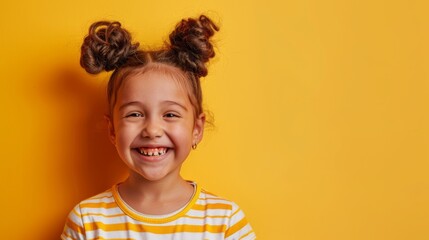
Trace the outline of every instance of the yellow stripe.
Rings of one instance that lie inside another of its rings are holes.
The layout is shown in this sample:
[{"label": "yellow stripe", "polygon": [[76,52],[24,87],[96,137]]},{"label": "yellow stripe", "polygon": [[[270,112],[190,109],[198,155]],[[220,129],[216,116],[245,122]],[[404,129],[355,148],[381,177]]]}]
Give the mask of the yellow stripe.
[{"label": "yellow stripe", "polygon": [[144,232],[148,232],[156,234],[170,234],[184,232],[201,232],[220,233],[224,232],[226,227],[225,225],[184,225],[162,226],[153,226],[134,224],[130,223],[112,224],[105,224],[100,222],[91,223],[85,224],[85,228],[87,231],[96,230],[100,229],[104,231],[125,231]]},{"label": "yellow stripe", "polygon": [[[111,191],[110,189],[106,191],[90,198],[87,200],[99,200],[105,198],[112,198],[112,194],[107,192]],[[106,194],[107,193],[109,194]]]},{"label": "yellow stripe", "polygon": [[[95,216],[99,216],[107,218],[111,218],[118,217],[127,216],[127,215],[123,213],[112,215],[107,215],[99,213],[89,213],[87,214],[83,214],[80,216],[84,217]],[[225,215],[221,215],[205,216],[196,216],[186,215],[182,217],[184,217],[194,219],[205,219],[209,218],[213,219],[220,218],[227,218],[229,217]]]},{"label": "yellow stripe", "polygon": [[82,227],[78,225],[70,219],[68,218],[66,221],[65,225],[69,228],[73,230],[75,232],[83,234],[85,231],[83,227],[82,229]]},{"label": "yellow stripe", "polygon": [[232,226],[226,231],[225,236],[226,237],[228,237],[232,235],[237,232],[237,231],[241,229],[248,224],[246,219],[244,218],[242,219],[238,222]]},{"label": "yellow stripe", "polygon": [[240,209],[238,209],[229,217],[231,218],[239,212],[240,212]]},{"label": "yellow stripe", "polygon": [[228,201],[228,200],[218,197],[201,197],[198,199],[203,201],[206,200],[219,200]]},{"label": "yellow stripe", "polygon": [[63,235],[69,239],[72,239],[72,237],[69,233],[64,231],[63,234]]},{"label": "yellow stripe", "polygon": [[75,210],[77,209],[75,207],[72,211],[76,216],[81,217],[81,214]]},{"label": "yellow stripe", "polygon": [[204,205],[196,204],[192,207],[192,209],[197,210],[216,209],[230,210],[232,209],[231,205],[227,204],[217,203],[213,203],[215,204],[208,204]]},{"label": "yellow stripe", "polygon": [[102,202],[98,203],[84,203],[80,204],[80,207],[83,208],[103,208],[107,209],[112,208],[117,208],[118,206],[115,202],[107,203]]},{"label": "yellow stripe", "polygon": [[[87,238],[87,240],[112,240],[112,238],[94,237],[96,238]],[[113,240],[136,240],[133,238],[116,238]]]},{"label": "yellow stripe", "polygon": [[211,219],[222,218],[224,219],[229,217],[227,216],[222,215],[208,216],[194,216],[186,215],[183,217],[194,219],[206,219],[210,218]]},{"label": "yellow stripe", "polygon": [[242,239],[246,237],[252,233],[254,232],[252,230],[247,233],[241,236],[239,239]]},{"label": "yellow stripe", "polygon": [[123,213],[122,213],[111,215],[107,215],[99,213],[89,213],[87,214],[82,214],[82,216],[99,216],[107,218],[111,218],[116,217],[127,216]]}]

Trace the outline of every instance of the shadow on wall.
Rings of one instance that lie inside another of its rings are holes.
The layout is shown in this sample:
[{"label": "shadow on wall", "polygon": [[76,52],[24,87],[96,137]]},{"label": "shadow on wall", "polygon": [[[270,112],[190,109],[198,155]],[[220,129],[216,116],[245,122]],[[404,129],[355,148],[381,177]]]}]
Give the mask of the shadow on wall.
[{"label": "shadow on wall", "polygon": [[[117,155],[113,145],[109,141],[107,133],[107,125],[104,118],[107,108],[105,92],[105,85],[109,76],[93,78],[75,64],[69,65],[65,64],[52,73],[48,73],[47,85],[42,88],[44,101],[48,106],[48,117],[54,117],[54,125],[47,138],[50,144],[55,146],[54,155],[50,157],[48,164],[53,164],[57,175],[53,176],[57,186],[52,188],[61,191],[49,194],[56,197],[59,204],[59,211],[55,213],[53,225],[49,226],[43,239],[58,239],[62,231],[65,219],[69,212],[79,201],[104,191],[116,183],[124,179],[126,175],[126,168]],[[100,79],[107,79],[103,83]]]}]

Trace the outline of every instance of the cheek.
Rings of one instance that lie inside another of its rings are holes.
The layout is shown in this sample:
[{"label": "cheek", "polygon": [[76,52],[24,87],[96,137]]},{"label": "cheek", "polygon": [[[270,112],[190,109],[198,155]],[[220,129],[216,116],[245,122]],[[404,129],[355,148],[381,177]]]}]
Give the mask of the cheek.
[{"label": "cheek", "polygon": [[136,136],[138,130],[137,130],[135,126],[122,124],[123,125],[119,124],[116,126],[118,126],[116,130],[116,142],[119,148],[128,148],[129,146]]},{"label": "cheek", "polygon": [[174,136],[174,138],[176,142],[181,144],[182,145],[187,145],[191,146],[192,144],[193,129],[191,126],[185,125],[187,126],[179,126],[172,129],[171,128],[171,132]]}]

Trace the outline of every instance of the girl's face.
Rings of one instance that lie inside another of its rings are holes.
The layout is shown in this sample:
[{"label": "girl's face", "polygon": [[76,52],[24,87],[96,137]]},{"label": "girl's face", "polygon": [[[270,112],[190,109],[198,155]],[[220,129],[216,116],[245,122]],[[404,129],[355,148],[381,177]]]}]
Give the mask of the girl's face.
[{"label": "girl's face", "polygon": [[167,178],[174,179],[180,177],[180,167],[189,154],[193,144],[199,143],[202,138],[205,120],[204,114],[195,117],[193,108],[184,86],[171,76],[158,70],[150,70],[143,73],[132,76],[125,80],[117,93],[116,103],[113,109],[113,121],[109,120],[110,137],[116,148],[119,155],[129,168],[132,175],[140,176],[149,181],[157,181]]}]

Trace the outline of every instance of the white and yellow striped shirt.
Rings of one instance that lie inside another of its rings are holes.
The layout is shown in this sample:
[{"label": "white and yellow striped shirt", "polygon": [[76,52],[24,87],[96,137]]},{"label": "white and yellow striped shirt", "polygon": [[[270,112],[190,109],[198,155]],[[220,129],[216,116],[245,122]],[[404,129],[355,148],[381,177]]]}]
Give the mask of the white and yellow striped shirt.
[{"label": "white and yellow striped shirt", "polygon": [[144,240],[154,239],[158,240],[171,239],[197,240],[210,239],[226,239],[230,240],[234,239],[255,239],[255,235],[250,225],[247,221],[244,214],[236,204],[232,202],[218,197],[202,189],[195,183],[195,194],[188,204],[182,209],[167,216],[149,216],[141,214],[132,209],[119,196],[117,184],[105,192],[83,201],[74,208],[69,215],[65,225],[64,230],[61,236],[62,240],[79,239],[99,239]]}]

